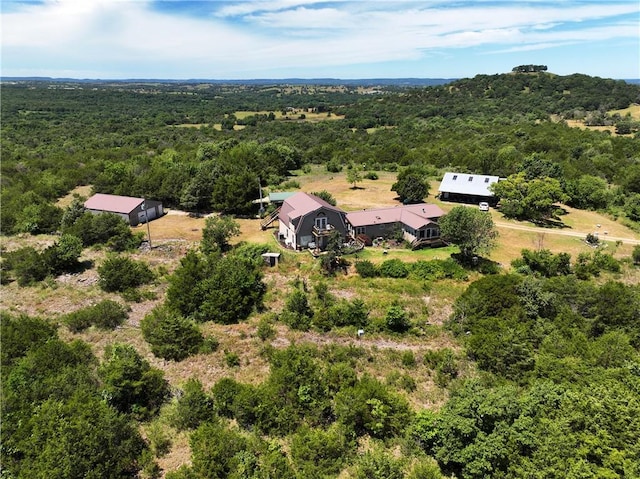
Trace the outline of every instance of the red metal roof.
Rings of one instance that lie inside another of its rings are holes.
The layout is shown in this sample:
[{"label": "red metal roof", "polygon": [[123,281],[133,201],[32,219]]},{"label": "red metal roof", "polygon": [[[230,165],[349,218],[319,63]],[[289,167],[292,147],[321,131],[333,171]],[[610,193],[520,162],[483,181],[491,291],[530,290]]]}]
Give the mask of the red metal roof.
[{"label": "red metal roof", "polygon": [[347,213],[347,220],[353,227],[380,224],[386,224],[400,222],[414,229],[418,229],[430,223],[434,220],[444,215],[444,212],[436,205],[423,203],[421,204],[409,205],[386,208],[355,211]]},{"label": "red metal roof", "polygon": [[93,210],[97,210],[116,213],[128,214],[139,206],[144,200],[143,198],[139,198],[115,195],[97,193],[90,198],[84,203],[85,208]]},{"label": "red metal roof", "polygon": [[330,204],[318,197],[303,192],[299,192],[285,200],[279,214],[279,219],[286,224],[295,219],[324,207],[324,208],[344,214],[343,210]]}]

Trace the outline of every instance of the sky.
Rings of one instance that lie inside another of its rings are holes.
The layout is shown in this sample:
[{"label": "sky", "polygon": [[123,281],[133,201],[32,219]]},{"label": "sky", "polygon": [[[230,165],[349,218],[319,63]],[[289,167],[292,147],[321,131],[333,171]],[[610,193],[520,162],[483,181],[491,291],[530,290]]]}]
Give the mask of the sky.
[{"label": "sky", "polygon": [[0,69],[2,77],[37,76],[88,79],[241,79],[322,78],[468,78],[480,74],[504,73],[521,64],[547,65],[550,72],[562,75],[580,73],[607,78],[640,79],[640,0],[502,0],[343,0],[331,1],[309,0],[1,0],[0,22],[1,57]]}]

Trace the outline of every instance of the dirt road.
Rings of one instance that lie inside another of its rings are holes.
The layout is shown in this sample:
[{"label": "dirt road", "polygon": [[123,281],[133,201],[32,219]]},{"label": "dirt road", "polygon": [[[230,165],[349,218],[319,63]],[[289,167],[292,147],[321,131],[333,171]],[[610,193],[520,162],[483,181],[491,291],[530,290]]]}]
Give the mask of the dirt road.
[{"label": "dirt road", "polygon": [[[547,229],[513,224],[501,222],[495,222],[496,227],[539,233],[558,235],[582,238],[584,239],[588,233],[586,232],[580,232],[572,230],[554,229]],[[640,245],[640,238],[620,237],[605,235],[603,232],[599,234],[600,239],[604,241],[621,241],[627,244]]]}]

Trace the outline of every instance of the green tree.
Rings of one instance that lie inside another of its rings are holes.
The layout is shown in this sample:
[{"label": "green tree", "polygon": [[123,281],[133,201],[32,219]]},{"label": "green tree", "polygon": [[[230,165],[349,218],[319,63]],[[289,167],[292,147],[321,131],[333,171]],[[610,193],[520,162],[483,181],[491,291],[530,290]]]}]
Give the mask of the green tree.
[{"label": "green tree", "polygon": [[153,273],[144,262],[132,260],[124,256],[109,256],[98,269],[100,287],[105,291],[110,292],[122,292],[150,282],[154,277]]},{"label": "green tree", "polygon": [[207,479],[226,479],[235,471],[238,465],[236,456],[248,449],[247,439],[237,431],[224,428],[221,424],[204,423],[190,436],[190,443],[192,454],[192,468],[198,478]]},{"label": "green tree", "polygon": [[548,177],[527,180],[524,172],[510,176],[504,180],[492,184],[490,188],[495,195],[500,198],[501,210],[506,216],[525,220],[542,221],[552,217],[556,208],[556,203],[565,201],[569,198],[563,192],[560,183],[557,179]]},{"label": "green tree", "polygon": [[204,340],[203,336],[197,325],[165,306],[161,306],[156,308],[144,317],[140,325],[143,336],[150,345],[154,355],[169,360],[180,361],[192,355],[197,353]]},{"label": "green tree", "polygon": [[565,190],[568,195],[568,204],[577,208],[586,209],[602,209],[607,207],[612,200],[612,196],[609,190],[607,182],[603,178],[587,175],[583,175],[578,180],[568,181]]},{"label": "green tree", "polygon": [[442,236],[444,240],[455,244],[459,247],[463,259],[468,260],[477,254],[486,253],[493,248],[498,234],[496,230],[492,219],[490,215],[477,209],[464,206],[456,206],[447,214],[439,220],[439,224]]},{"label": "green tree", "polygon": [[201,242],[201,249],[206,254],[216,251],[226,252],[230,247],[229,242],[230,238],[240,234],[240,228],[238,223],[232,218],[228,216],[221,216],[210,216],[205,221],[205,226],[203,229],[203,236]]},{"label": "green tree", "polygon": [[27,246],[6,254],[3,263],[3,269],[10,270],[14,272],[17,281],[20,286],[28,286],[45,279],[50,272],[49,266],[43,254],[38,251],[33,247]]},{"label": "green tree", "polygon": [[184,384],[182,394],[178,399],[175,412],[172,423],[178,430],[195,429],[203,422],[212,421],[215,417],[214,405],[213,399],[204,392],[202,384],[198,379],[192,378]]},{"label": "green tree", "polygon": [[344,388],[335,395],[334,404],[334,412],[338,421],[346,427],[348,432],[352,432],[359,436],[367,434],[377,438],[388,438],[399,435],[408,424],[410,417],[409,405],[404,398],[390,391],[382,383],[366,375],[353,386]]},{"label": "green tree", "polygon": [[302,427],[293,437],[291,443],[291,456],[298,472],[301,477],[322,477],[328,475],[337,475],[345,464],[355,448],[355,442],[350,440],[343,427],[333,424],[327,431],[317,428]]},{"label": "green tree", "polygon": [[58,274],[66,272],[71,272],[75,270],[79,267],[79,259],[83,249],[82,241],[78,237],[71,235],[63,234],[55,244],[48,248],[43,253],[46,261],[53,273]]},{"label": "green tree", "polygon": [[354,163],[352,163],[348,169],[346,174],[347,182],[353,184],[352,189],[357,189],[357,183],[362,182],[362,170],[361,166]]},{"label": "green tree", "polygon": [[396,182],[392,185],[391,190],[396,192],[400,200],[404,203],[421,203],[428,195],[429,189],[428,176],[421,168],[413,167],[407,167],[399,172]]},{"label": "green tree", "polygon": [[403,307],[398,304],[394,304],[387,309],[384,320],[387,328],[391,331],[400,333],[405,332],[410,328],[411,324],[408,316],[406,312]]},{"label": "green tree", "polygon": [[355,479],[401,479],[404,477],[402,464],[401,460],[395,458],[379,448],[378,449],[366,452],[357,462],[355,470]]},{"label": "green tree", "polygon": [[181,314],[186,317],[193,316],[198,310],[204,298],[204,290],[197,286],[209,276],[210,262],[202,255],[191,249],[180,261],[180,265],[169,278],[169,286],[167,290],[167,305]]},{"label": "green tree", "polygon": [[169,279],[170,285],[167,291],[167,305],[178,311],[185,317],[190,317],[199,321],[212,321],[224,324],[232,324],[247,318],[255,308],[259,306],[265,291],[265,286],[262,280],[262,273],[254,261],[232,254],[222,257],[215,254],[203,256],[195,252],[189,252],[181,262],[180,266]]},{"label": "green tree", "polygon": [[46,401],[36,409],[28,424],[30,435],[18,447],[23,455],[17,477],[45,477],[121,478],[134,476],[139,468],[137,460],[144,447],[144,442],[134,426],[127,417],[119,414],[96,396],[79,394],[67,401],[51,399]]},{"label": "green tree", "polygon": [[331,205],[335,207],[337,203],[335,199],[332,194],[325,190],[320,190],[322,191],[316,191],[309,193],[325,201]]},{"label": "green tree", "polygon": [[139,418],[147,418],[156,413],[169,394],[168,384],[161,370],[152,367],[131,345],[123,344],[114,344],[106,348],[104,358],[98,369],[99,376],[103,382],[103,394],[107,402],[123,413],[132,413]]}]

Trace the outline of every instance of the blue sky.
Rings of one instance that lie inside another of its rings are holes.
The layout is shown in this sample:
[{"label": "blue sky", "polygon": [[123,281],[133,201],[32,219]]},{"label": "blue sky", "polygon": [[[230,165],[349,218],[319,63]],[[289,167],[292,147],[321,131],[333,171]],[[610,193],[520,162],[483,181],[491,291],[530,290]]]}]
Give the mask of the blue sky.
[{"label": "blue sky", "polygon": [[507,72],[519,64],[546,64],[551,72],[563,75],[580,73],[609,78],[640,78],[640,4],[639,0],[471,1],[430,0],[362,0],[358,1],[282,0],[201,1],[179,0],[2,0],[1,23],[1,76],[41,76],[108,79],[143,78],[185,79],[318,78],[455,78]]}]

